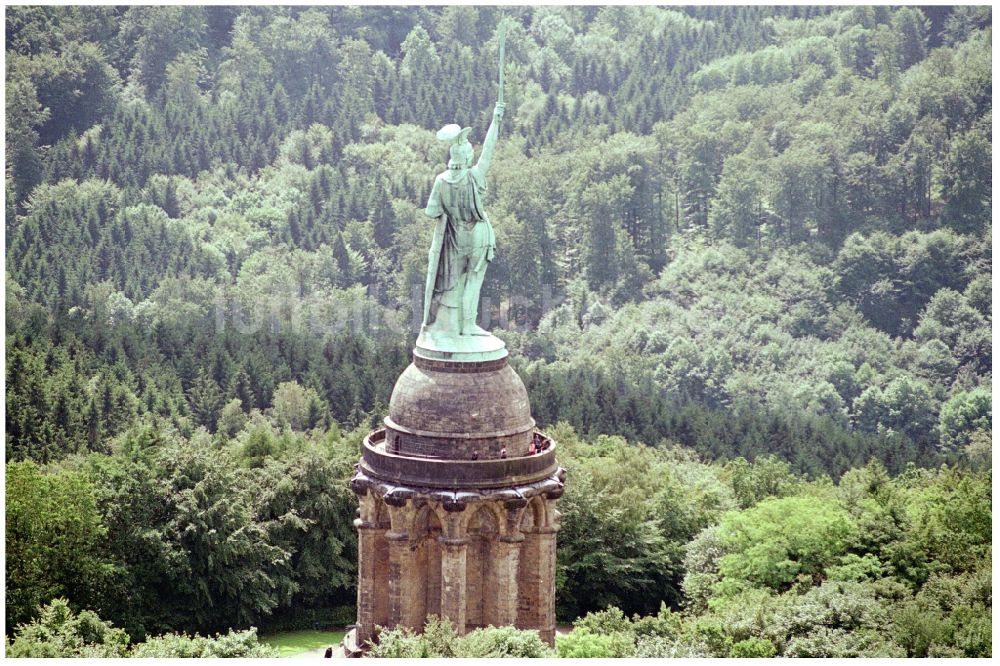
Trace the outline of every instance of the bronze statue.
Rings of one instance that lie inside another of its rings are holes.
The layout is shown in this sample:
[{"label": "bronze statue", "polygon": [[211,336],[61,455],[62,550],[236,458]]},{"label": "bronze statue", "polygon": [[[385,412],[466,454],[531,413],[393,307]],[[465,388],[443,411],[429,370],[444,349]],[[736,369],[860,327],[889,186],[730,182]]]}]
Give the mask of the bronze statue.
[{"label": "bronze statue", "polygon": [[436,177],[424,213],[437,221],[429,254],[422,325],[418,346],[423,342],[442,350],[473,351],[482,346],[467,338],[471,336],[493,338],[491,334],[477,324],[480,292],[487,268],[495,253],[495,238],[492,226],[484,210],[483,199],[487,189],[486,176],[492,160],[505,107],[503,100],[503,55],[506,26],[500,25],[500,92],[478,161],[473,164],[474,152],[468,137],[471,129],[454,124],[445,125],[437,134],[438,139],[450,143],[448,168]]}]

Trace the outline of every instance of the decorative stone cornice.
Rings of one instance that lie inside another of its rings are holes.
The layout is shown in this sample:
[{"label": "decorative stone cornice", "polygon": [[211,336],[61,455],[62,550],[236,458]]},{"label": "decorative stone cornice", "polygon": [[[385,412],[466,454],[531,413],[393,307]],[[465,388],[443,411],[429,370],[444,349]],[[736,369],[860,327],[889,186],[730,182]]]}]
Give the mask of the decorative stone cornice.
[{"label": "decorative stone cornice", "polygon": [[425,486],[412,486],[389,483],[367,475],[364,470],[359,469],[352,480],[352,488],[364,488],[364,494],[370,492],[391,507],[403,507],[409,502],[431,502],[440,503],[449,512],[463,511],[469,504],[503,501],[505,509],[517,509],[526,506],[531,497],[542,496],[552,500],[563,494],[563,482],[558,479],[563,468],[558,468],[554,473],[542,479],[525,484],[501,489],[468,489],[457,491]]}]

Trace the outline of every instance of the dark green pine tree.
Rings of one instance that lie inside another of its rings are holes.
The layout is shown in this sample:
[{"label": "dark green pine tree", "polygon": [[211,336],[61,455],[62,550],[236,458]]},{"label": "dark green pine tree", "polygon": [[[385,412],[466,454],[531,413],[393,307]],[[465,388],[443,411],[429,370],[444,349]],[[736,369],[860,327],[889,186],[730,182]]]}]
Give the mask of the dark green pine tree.
[{"label": "dark green pine tree", "polygon": [[377,245],[384,249],[392,246],[395,232],[396,222],[391,203],[391,193],[385,181],[379,181],[374,188],[373,205],[369,220],[372,225],[374,238]]},{"label": "dark green pine tree", "polygon": [[187,396],[191,409],[192,414],[197,422],[214,432],[219,411],[223,405],[223,395],[218,385],[205,370],[201,368],[192,386],[187,392]]}]

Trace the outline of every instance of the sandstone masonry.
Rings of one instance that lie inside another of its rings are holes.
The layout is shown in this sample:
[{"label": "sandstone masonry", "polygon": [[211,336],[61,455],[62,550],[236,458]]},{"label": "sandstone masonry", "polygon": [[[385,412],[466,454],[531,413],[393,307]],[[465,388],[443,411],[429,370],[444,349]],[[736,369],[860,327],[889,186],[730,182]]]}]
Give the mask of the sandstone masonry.
[{"label": "sandstone masonry", "polygon": [[[391,398],[386,426],[368,434],[351,488],[360,496],[359,516],[355,522],[359,536],[358,618],[348,642],[360,646],[377,638],[377,628],[409,627],[419,632],[429,614],[446,616],[460,633],[489,625],[538,630],[543,640],[554,645],[555,625],[554,603],[556,536],[559,523],[556,502],[563,492],[564,473],[555,460],[555,443],[535,429],[523,383],[504,358],[491,362],[467,363],[424,359],[416,355],[414,361],[401,376]],[[529,453],[532,442],[541,452]]]}]

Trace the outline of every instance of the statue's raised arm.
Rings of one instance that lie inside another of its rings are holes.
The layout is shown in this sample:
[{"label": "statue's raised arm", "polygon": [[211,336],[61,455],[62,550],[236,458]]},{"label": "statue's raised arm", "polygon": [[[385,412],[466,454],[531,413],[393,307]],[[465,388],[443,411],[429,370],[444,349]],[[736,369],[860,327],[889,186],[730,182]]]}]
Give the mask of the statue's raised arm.
[{"label": "statue's raised arm", "polygon": [[504,110],[504,106],[503,102],[498,102],[494,109],[493,118],[485,138],[481,154],[476,166],[484,177],[490,166],[498,138],[499,126],[502,120]]}]

